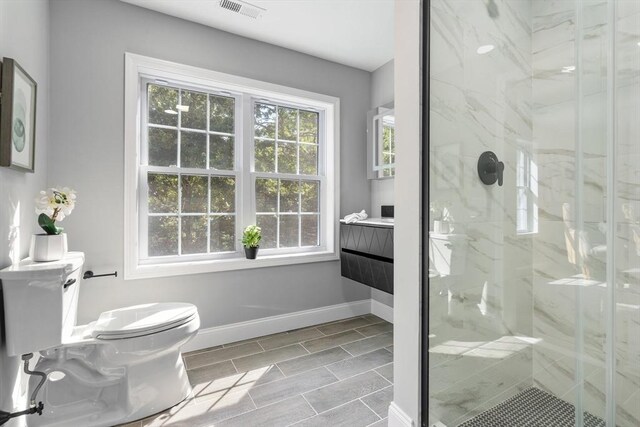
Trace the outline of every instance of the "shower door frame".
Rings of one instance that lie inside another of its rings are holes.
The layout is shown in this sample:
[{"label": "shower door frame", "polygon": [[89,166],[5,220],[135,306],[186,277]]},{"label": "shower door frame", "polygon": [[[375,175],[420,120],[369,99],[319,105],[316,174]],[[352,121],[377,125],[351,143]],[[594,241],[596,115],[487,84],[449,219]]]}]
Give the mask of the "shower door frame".
[{"label": "shower door frame", "polygon": [[429,247],[429,235],[430,213],[428,206],[430,198],[429,189],[430,167],[430,129],[429,124],[430,102],[430,22],[431,0],[421,0],[421,56],[422,70],[421,74],[422,120],[421,124],[422,154],[422,181],[421,196],[422,222],[421,226],[422,232],[421,246],[422,262],[422,272],[421,289],[422,299],[421,322],[421,392],[420,401],[421,399],[420,423],[421,427],[428,427],[429,419],[429,338],[429,302],[429,269],[425,262],[425,257],[428,253]]}]

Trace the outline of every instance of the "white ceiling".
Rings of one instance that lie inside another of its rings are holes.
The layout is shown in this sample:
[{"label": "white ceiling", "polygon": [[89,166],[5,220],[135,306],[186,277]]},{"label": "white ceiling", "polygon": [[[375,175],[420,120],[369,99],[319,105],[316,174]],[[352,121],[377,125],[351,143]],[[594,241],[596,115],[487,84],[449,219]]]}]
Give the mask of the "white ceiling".
[{"label": "white ceiling", "polygon": [[250,4],[266,9],[260,18],[253,19],[219,7],[219,0],[122,0],[122,1],[254,39],[305,53],[321,58],[369,71],[373,71],[393,58],[393,0],[249,0]]}]

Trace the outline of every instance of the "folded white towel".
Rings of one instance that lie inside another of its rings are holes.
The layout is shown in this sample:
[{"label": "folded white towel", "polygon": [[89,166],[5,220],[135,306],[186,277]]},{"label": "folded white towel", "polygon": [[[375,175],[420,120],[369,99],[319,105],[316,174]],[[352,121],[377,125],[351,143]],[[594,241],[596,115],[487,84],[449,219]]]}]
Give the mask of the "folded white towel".
[{"label": "folded white towel", "polygon": [[362,211],[358,213],[354,213],[346,215],[344,218],[345,223],[354,223],[368,218],[368,216],[365,210],[362,210]]}]

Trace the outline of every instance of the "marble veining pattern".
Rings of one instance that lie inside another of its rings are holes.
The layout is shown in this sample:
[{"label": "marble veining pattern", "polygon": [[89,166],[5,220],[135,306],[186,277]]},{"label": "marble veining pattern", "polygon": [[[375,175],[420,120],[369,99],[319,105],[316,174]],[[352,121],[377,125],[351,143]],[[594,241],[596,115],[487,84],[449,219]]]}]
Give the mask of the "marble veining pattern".
[{"label": "marble veining pattern", "polygon": [[[616,0],[616,70],[607,69],[609,27],[605,0],[581,1],[581,63],[576,59],[576,0],[499,1],[435,0],[431,2],[430,139],[430,220],[446,215],[455,235],[465,237],[449,243],[459,262],[440,272],[430,264],[430,421],[454,426],[534,385],[569,404],[580,403],[584,410],[602,418],[605,412],[607,275],[606,202],[615,199],[616,219],[616,271],[616,417],[619,427],[640,426],[640,185],[640,48],[640,1]],[[517,234],[517,161],[523,153],[530,158],[536,221],[536,229],[527,235]],[[607,195],[607,104],[606,81],[614,71],[616,78],[616,195]],[[480,185],[475,167],[479,153],[493,150],[505,164],[504,187]],[[510,337],[524,338],[528,345],[512,354],[492,357],[475,349]],[[581,76],[582,98],[578,106],[576,92],[577,76]],[[481,55],[475,50],[482,45],[493,45],[493,50]],[[577,389],[576,376],[581,372],[585,382]],[[581,212],[581,229],[576,222],[576,212]],[[430,241],[430,251],[440,249]],[[582,139],[577,145],[578,128]]]}]

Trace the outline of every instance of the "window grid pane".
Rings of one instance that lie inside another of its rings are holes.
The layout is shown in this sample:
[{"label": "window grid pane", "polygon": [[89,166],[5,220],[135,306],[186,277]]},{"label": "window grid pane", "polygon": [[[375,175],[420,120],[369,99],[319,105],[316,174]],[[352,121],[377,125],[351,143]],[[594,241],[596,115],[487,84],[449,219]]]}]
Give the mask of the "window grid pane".
[{"label": "window grid pane", "polygon": [[262,249],[275,248],[291,248],[320,246],[319,229],[320,205],[320,180],[285,179],[262,177],[256,177],[255,182],[256,220],[257,225],[263,228],[263,239],[261,245]]},{"label": "window grid pane", "polygon": [[288,107],[262,102],[255,102],[253,110],[254,118],[254,167],[256,172],[262,172],[296,174],[317,175],[318,169],[318,133],[319,113],[293,107]]},{"label": "window grid pane", "polygon": [[[154,167],[154,171],[144,175],[147,180],[148,241],[147,252],[149,257],[214,253],[235,251],[236,217],[235,207],[236,180],[234,176],[222,176],[211,174],[211,169],[234,171],[235,167],[235,98],[218,96],[176,87],[147,84],[147,95],[148,113],[146,126],[148,139],[148,164]],[[202,174],[176,173],[175,168],[202,169]],[[212,182],[220,182],[225,191],[217,192],[217,186],[212,186]],[[212,100],[216,100],[219,114],[212,112]],[[211,138],[217,143],[216,152],[212,153]],[[212,236],[212,223],[214,232],[222,232],[220,236]],[[172,168],[171,172],[164,172],[164,168]]]}]

